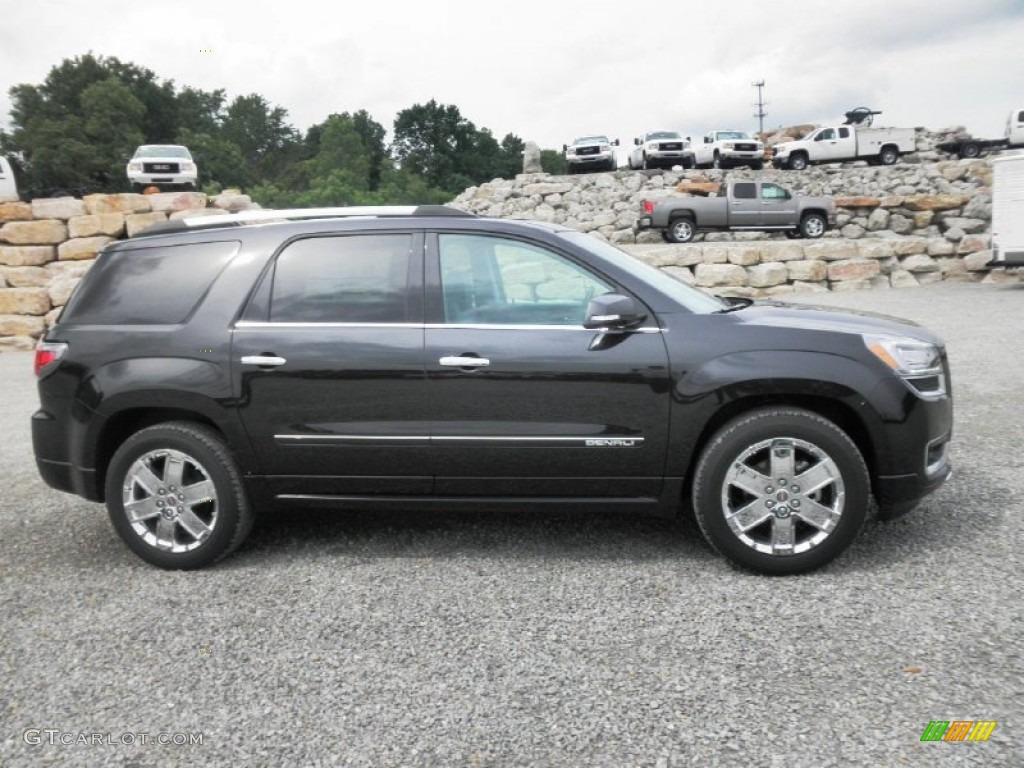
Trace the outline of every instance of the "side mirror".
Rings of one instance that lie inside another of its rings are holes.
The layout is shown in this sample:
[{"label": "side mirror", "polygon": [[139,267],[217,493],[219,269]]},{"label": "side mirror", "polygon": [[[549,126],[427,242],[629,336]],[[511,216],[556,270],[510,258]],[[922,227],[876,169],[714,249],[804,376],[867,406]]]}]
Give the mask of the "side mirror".
[{"label": "side mirror", "polygon": [[619,146],[620,144],[620,143],[619,139],[616,139],[611,143],[615,146]]},{"label": "side mirror", "polygon": [[619,294],[608,293],[593,298],[588,302],[583,326],[588,329],[595,330],[621,330],[636,326],[643,322],[647,316],[641,312],[635,301],[630,297]]},{"label": "side mirror", "polygon": [[713,139],[709,136],[705,136],[703,140],[705,144],[713,143]]},{"label": "side mirror", "polygon": [[563,144],[563,153],[567,152],[568,146],[565,144]]},{"label": "side mirror", "polygon": [[642,143],[640,138],[635,138],[634,141],[634,145],[635,145],[639,146]]}]

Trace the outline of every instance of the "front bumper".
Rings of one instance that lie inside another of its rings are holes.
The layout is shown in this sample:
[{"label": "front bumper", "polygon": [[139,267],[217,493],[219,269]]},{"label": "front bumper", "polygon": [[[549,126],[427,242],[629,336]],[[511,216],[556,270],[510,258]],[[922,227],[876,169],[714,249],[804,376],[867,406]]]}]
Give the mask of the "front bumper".
[{"label": "front bumper", "polygon": [[131,183],[143,185],[161,185],[190,186],[195,187],[197,182],[197,176],[194,174],[152,174],[141,173],[137,174],[129,174],[128,178]]},{"label": "front bumper", "polygon": [[596,155],[566,155],[566,159],[568,164],[575,168],[594,166],[606,166],[611,162],[615,162],[615,154],[612,152],[604,152]]}]

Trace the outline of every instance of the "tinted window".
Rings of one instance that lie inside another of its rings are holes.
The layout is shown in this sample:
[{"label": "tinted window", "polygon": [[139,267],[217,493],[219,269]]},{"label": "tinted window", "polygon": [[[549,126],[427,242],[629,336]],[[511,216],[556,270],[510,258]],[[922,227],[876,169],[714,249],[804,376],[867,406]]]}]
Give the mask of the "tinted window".
[{"label": "tinted window", "polygon": [[238,249],[238,243],[232,241],[149,248],[119,250],[101,256],[92,267],[69,303],[61,321],[85,324],[174,324],[185,320]]},{"label": "tinted window", "polygon": [[1021,111],[1017,113],[1017,121],[1020,122],[1024,122],[1024,110]]},{"label": "tinted window", "polygon": [[756,187],[754,183],[736,183],[733,188],[734,197],[738,199],[756,199]]},{"label": "tinted window", "polygon": [[442,286],[446,322],[474,324],[555,325],[580,325],[583,321],[587,304],[591,298],[610,291],[610,285],[562,256],[530,244],[502,238],[470,235],[441,235],[439,239]]},{"label": "tinted window", "polygon": [[840,138],[849,138],[850,134],[850,129],[846,127],[839,127],[839,134]]},{"label": "tinted window", "polygon": [[835,140],[835,129],[829,128],[821,131],[816,138],[816,140]]},{"label": "tinted window", "polygon": [[387,234],[310,238],[297,241],[285,248],[277,258],[271,295],[270,320],[274,322],[410,322],[409,280],[412,236]]}]

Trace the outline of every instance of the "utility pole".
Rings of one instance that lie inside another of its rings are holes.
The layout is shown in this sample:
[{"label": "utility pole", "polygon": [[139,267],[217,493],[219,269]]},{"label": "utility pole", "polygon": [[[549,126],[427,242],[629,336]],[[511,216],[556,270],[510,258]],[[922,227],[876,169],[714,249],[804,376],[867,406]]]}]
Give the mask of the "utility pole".
[{"label": "utility pole", "polygon": [[766,115],[764,108],[767,103],[763,99],[763,91],[765,84],[765,80],[763,79],[759,81],[751,84],[758,89],[758,99],[755,105],[757,107],[757,111],[753,116],[759,119],[759,131],[762,135],[764,132],[764,118]]}]

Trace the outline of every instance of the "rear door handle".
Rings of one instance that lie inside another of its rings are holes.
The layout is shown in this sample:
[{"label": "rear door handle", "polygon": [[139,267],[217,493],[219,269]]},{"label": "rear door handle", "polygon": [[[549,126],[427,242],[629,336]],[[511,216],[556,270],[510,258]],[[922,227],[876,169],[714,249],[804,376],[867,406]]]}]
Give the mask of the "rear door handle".
[{"label": "rear door handle", "polygon": [[446,356],[439,359],[440,365],[450,367],[484,367],[490,365],[490,359],[479,357],[457,356]]},{"label": "rear door handle", "polygon": [[267,355],[251,355],[241,357],[241,363],[245,365],[254,365],[262,367],[274,367],[282,365],[286,363],[286,359],[282,357]]}]

